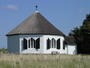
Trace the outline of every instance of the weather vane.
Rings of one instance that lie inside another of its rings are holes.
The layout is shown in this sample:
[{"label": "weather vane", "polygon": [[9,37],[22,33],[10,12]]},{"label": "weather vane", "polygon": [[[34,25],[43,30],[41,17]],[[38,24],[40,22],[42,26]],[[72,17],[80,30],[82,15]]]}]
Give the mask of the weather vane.
[{"label": "weather vane", "polygon": [[38,10],[38,6],[36,4],[35,9]]}]

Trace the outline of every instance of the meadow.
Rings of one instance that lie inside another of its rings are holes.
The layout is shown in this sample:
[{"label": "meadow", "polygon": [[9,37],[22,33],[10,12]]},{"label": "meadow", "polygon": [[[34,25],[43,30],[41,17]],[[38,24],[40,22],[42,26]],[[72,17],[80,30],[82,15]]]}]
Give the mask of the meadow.
[{"label": "meadow", "polygon": [[32,55],[28,54],[30,55],[26,54],[27,55],[19,54],[0,54],[0,68],[90,68],[90,55],[36,55],[34,54]]}]

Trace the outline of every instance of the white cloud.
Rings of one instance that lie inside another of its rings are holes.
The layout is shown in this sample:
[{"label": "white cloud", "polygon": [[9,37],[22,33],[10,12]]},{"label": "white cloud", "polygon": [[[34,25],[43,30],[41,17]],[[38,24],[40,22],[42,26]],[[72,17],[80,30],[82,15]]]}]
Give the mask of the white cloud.
[{"label": "white cloud", "polygon": [[7,7],[8,9],[12,9],[17,10],[18,8],[14,5],[8,5]]},{"label": "white cloud", "polygon": [[18,10],[17,6],[15,5],[6,5],[8,6],[4,6],[0,7],[1,10],[8,10],[6,9],[14,10]]}]

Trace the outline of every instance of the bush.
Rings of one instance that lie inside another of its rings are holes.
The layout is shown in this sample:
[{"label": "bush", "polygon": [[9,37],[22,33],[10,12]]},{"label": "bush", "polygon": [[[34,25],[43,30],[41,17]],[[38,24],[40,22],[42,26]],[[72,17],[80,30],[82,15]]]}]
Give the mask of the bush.
[{"label": "bush", "polygon": [[8,53],[8,50],[5,48],[1,48],[0,51],[0,53]]}]

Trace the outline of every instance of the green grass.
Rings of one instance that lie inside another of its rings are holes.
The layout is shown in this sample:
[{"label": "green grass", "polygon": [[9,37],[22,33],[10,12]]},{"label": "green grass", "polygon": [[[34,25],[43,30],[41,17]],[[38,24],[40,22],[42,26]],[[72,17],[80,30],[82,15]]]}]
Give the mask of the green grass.
[{"label": "green grass", "polygon": [[15,54],[17,55],[13,54],[0,54],[0,68],[90,68],[90,55],[19,55]]}]

